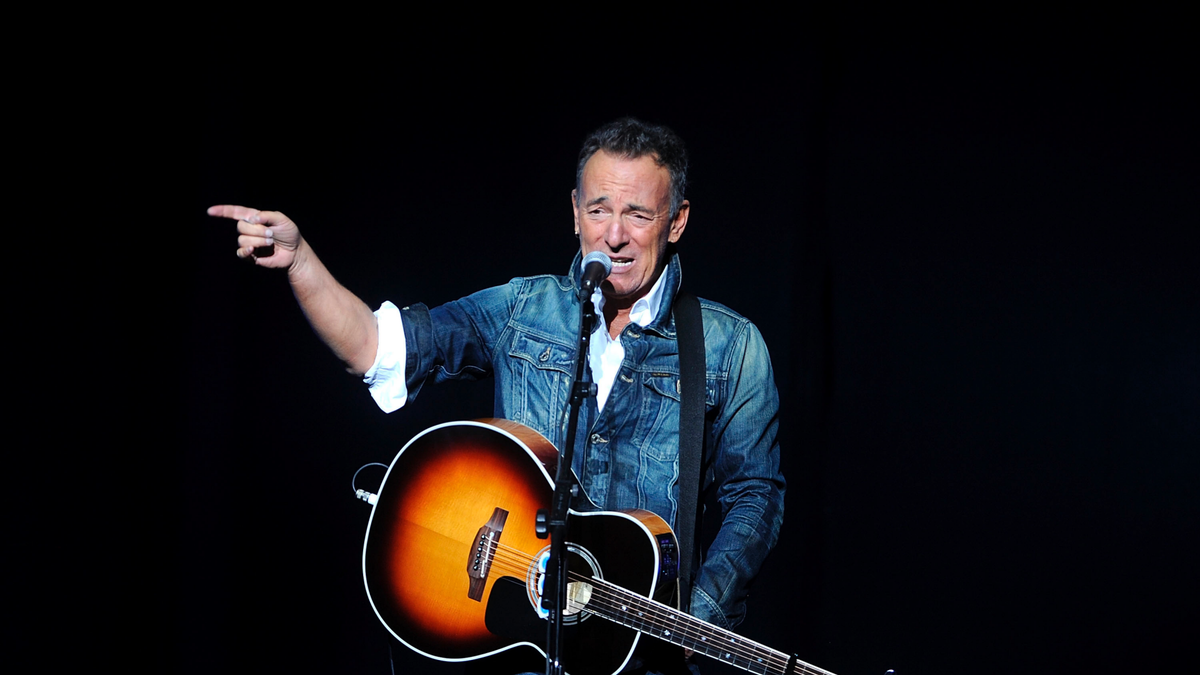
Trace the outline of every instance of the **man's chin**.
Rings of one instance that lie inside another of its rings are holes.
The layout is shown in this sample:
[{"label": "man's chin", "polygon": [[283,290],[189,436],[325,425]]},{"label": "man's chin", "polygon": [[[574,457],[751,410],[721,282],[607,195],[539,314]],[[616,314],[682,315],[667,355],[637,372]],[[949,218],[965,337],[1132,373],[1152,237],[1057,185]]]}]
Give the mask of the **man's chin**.
[{"label": "man's chin", "polygon": [[640,289],[636,289],[632,291],[616,288],[606,281],[602,287],[606,302],[611,302],[620,305],[631,304],[647,292]]}]

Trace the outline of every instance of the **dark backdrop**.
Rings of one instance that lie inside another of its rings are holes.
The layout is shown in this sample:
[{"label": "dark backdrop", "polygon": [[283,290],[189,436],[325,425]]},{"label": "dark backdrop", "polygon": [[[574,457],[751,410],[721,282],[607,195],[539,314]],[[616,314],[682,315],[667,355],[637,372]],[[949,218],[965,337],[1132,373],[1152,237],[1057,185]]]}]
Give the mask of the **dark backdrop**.
[{"label": "dark backdrop", "polygon": [[[642,64],[547,66],[550,56],[472,58],[404,52],[353,63],[260,57],[206,67],[206,109],[196,136],[190,287],[185,289],[186,433],[179,459],[183,517],[179,575],[168,593],[178,601],[180,658],[189,672],[388,672],[389,638],[369,607],[361,582],[361,542],[370,509],[350,492],[351,475],[364,462],[388,462],[410,436],[437,422],[490,414],[490,385],[463,384],[427,389],[414,407],[384,416],[309,330],[282,277],[236,260],[234,226],[202,215],[210,203],[239,203],[288,213],[341,281],[369,303],[442,302],[519,275],[565,271],[575,248],[568,203],[578,145],[588,130],[627,113],[675,127],[692,150],[691,219],[680,248],[687,285],[699,295],[728,304],[758,324],[770,347],[782,401],[781,443],[789,490],[783,536],[756,586],[741,633],[838,673],[1061,673],[1166,668],[1200,637],[1197,603],[1200,362],[1195,76],[1186,51],[1168,39],[1135,43],[1121,27],[1102,32],[1024,31],[989,40],[984,31],[895,33],[888,21],[813,15],[793,47],[757,54],[693,56],[659,69]],[[397,672],[461,672],[461,666],[425,661],[394,644]]]}]

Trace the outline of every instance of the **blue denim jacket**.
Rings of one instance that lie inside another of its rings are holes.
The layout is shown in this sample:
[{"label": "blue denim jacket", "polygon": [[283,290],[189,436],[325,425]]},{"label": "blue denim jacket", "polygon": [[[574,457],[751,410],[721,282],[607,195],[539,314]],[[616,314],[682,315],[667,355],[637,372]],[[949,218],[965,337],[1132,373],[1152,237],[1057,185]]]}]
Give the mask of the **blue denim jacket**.
[{"label": "blue denim jacket", "polygon": [[[758,330],[749,321],[721,305],[701,300],[706,356],[706,412],[712,427],[707,441],[723,522],[694,580],[690,612],[698,618],[730,629],[741,621],[750,583],[776,541],[783,516],[784,480],[779,471],[778,395],[766,346]],[[495,415],[532,427],[561,449],[566,440],[567,408],[578,329],[579,303],[575,294],[580,262],[577,255],[569,275],[520,278],[433,309],[415,304],[402,310],[408,348],[406,368],[409,397],[414,399],[425,382],[495,376]],[[619,336],[626,353],[603,412],[584,414],[573,467],[590,499],[602,509],[640,508],[652,511],[673,524],[678,506],[679,364],[674,317],[670,311],[681,278],[678,256],[671,257],[659,316],[644,329],[631,322]]]}]

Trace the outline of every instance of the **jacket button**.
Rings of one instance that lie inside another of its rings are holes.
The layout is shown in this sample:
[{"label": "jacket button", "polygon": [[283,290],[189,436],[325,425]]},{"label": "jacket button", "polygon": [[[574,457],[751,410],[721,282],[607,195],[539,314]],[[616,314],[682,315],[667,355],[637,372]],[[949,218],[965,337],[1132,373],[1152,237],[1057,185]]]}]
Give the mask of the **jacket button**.
[{"label": "jacket button", "polygon": [[548,345],[544,352],[539,356],[539,361],[544,363],[544,362],[548,361],[551,351],[551,349]]}]

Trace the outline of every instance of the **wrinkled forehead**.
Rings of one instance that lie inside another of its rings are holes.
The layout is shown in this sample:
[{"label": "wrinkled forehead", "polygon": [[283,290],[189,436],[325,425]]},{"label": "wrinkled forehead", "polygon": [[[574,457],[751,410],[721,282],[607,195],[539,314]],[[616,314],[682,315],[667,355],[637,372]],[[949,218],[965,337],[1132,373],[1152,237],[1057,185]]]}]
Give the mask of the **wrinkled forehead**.
[{"label": "wrinkled forehead", "polygon": [[669,201],[670,175],[666,167],[659,165],[654,154],[647,154],[636,157],[628,157],[600,150],[593,154],[584,166],[579,188],[582,192],[577,197],[590,201],[603,198],[615,199],[619,197],[636,199],[646,206],[657,207]]}]

